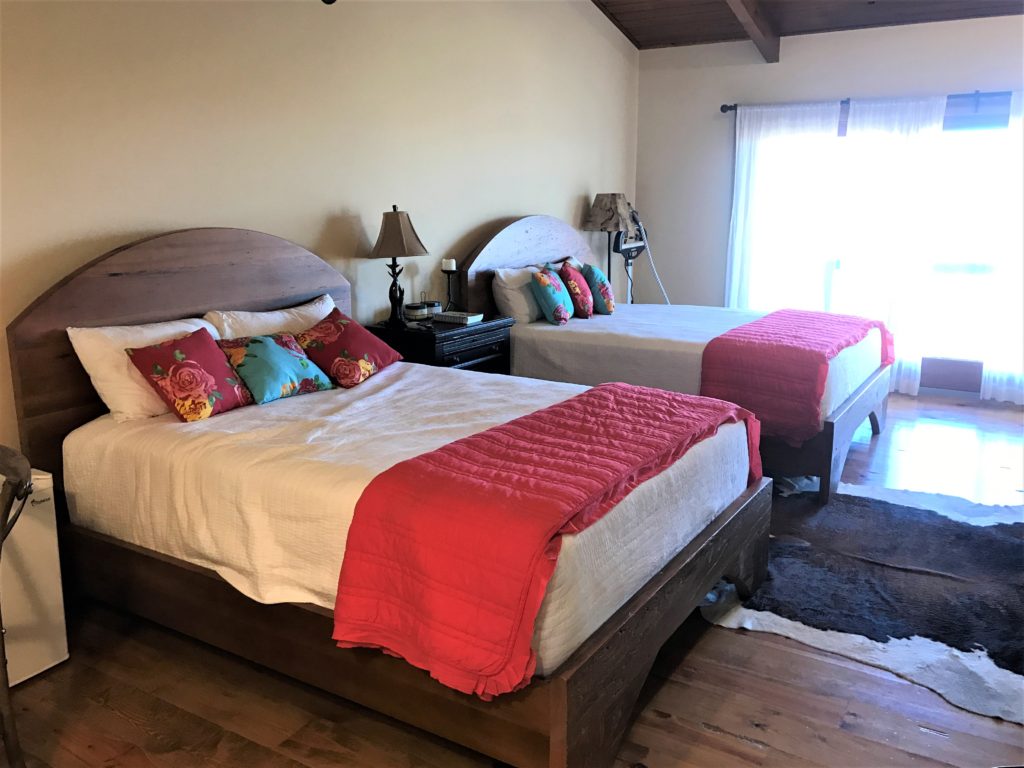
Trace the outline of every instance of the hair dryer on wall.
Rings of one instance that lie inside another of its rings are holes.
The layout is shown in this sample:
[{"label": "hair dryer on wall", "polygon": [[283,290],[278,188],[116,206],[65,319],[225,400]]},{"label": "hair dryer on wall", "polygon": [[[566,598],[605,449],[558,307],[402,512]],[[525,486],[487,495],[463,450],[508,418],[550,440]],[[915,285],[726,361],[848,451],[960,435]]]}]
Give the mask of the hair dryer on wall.
[{"label": "hair dryer on wall", "polygon": [[666,304],[671,303],[656,268],[653,256],[653,252],[648,239],[647,233],[638,212],[632,205],[628,204],[631,218],[635,232],[620,231],[615,234],[612,245],[612,250],[623,256],[627,281],[629,302],[633,304],[633,263],[646,252],[650,260],[652,272]]}]

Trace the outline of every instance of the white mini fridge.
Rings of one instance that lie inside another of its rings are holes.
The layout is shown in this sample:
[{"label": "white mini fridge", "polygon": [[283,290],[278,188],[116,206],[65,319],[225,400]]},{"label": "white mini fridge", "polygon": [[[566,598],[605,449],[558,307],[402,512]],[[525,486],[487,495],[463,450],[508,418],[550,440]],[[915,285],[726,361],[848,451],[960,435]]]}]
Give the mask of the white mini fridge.
[{"label": "white mini fridge", "polygon": [[6,633],[6,646],[10,684],[17,684],[67,659],[68,654],[62,586],[57,541],[52,476],[48,473],[32,470],[33,491],[11,534],[4,544],[0,569],[0,596]]}]

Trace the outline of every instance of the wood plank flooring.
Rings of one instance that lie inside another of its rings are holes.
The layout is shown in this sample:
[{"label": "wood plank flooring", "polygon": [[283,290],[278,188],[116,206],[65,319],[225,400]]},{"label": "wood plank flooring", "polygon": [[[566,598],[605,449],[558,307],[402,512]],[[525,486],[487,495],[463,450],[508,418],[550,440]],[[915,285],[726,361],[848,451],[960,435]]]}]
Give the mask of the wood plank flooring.
[{"label": "wood plank flooring", "polygon": [[854,438],[842,478],[844,482],[958,496],[986,505],[1024,505],[1024,409],[990,403],[980,405],[975,396],[936,395],[916,397],[893,395],[889,399],[888,422],[884,432],[872,441],[867,423],[859,428]]},{"label": "wood plank flooring", "polygon": [[[76,768],[252,767],[463,768],[492,765],[486,758],[148,623],[93,605],[86,606],[71,628],[72,660],[17,687],[14,694],[22,738],[33,767]],[[682,768],[686,766],[990,766],[1024,764],[1024,728],[960,711],[933,693],[880,670],[764,633],[742,633],[709,626],[694,616],[667,645],[645,690],[644,706],[616,763],[617,768]],[[844,474],[845,481],[895,485],[919,476],[919,444],[939,441],[936,452],[955,450],[972,478],[963,485],[997,486],[1009,499],[1022,484],[1020,410],[966,407],[949,402],[893,398],[888,431],[873,442],[859,433]],[[955,427],[936,439],[935,422]]]}]

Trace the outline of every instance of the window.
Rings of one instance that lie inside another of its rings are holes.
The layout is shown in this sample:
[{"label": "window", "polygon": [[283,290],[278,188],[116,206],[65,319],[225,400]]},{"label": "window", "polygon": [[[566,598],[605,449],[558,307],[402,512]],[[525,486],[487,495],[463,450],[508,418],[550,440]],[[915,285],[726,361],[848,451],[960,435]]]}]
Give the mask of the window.
[{"label": "window", "polygon": [[[866,315],[887,321],[897,337],[896,387],[914,394],[918,389],[921,357],[956,358],[983,362],[983,396],[1024,403],[1024,269],[1024,139],[1017,104],[1011,117],[1011,94],[995,93],[918,99],[852,100],[845,109],[839,104],[740,108],[737,113],[737,165],[730,253],[730,305],[765,310],[792,307]],[[745,120],[744,109],[762,110]]]}]

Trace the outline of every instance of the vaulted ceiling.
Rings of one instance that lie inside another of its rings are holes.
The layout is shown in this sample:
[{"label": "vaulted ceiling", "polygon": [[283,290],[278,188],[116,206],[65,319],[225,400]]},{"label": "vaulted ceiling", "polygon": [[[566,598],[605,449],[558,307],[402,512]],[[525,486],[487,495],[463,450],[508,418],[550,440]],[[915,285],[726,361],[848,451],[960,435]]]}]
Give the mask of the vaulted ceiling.
[{"label": "vaulted ceiling", "polygon": [[784,36],[832,31],[1024,13],[1024,0],[592,0],[638,48],[643,49],[749,39],[753,41],[768,61],[778,61],[778,38]]}]

